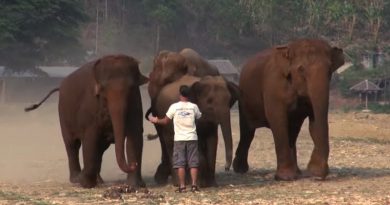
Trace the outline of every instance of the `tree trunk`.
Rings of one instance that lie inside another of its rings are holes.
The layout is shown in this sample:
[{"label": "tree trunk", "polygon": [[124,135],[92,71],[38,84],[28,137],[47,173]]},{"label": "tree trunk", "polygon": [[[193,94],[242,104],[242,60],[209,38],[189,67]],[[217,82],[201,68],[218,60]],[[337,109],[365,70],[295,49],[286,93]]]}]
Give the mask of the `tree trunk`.
[{"label": "tree trunk", "polygon": [[156,34],[155,49],[155,53],[157,54],[159,52],[160,48],[160,24],[157,24],[156,29]]},{"label": "tree trunk", "polygon": [[352,19],[352,21],[349,27],[349,32],[348,36],[349,40],[352,40],[353,33],[356,22],[356,14],[353,14]]}]

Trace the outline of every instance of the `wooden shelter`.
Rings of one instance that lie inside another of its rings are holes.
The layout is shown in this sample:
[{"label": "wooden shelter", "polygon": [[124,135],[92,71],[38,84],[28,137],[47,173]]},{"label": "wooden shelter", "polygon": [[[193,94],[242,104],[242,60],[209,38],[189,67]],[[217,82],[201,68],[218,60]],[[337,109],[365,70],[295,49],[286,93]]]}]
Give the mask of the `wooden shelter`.
[{"label": "wooden shelter", "polygon": [[374,94],[375,96],[375,101],[377,101],[377,96],[378,92],[382,90],[382,89],[372,82],[371,82],[366,79],[366,80],[360,82],[351,87],[350,90],[355,92],[359,93],[360,103],[362,99],[362,95],[366,96],[365,97],[365,109],[368,109],[368,96]]},{"label": "wooden shelter", "polygon": [[239,72],[236,67],[232,64],[230,60],[224,59],[211,59],[213,60],[208,60],[209,63],[217,67],[218,70],[220,74],[226,78],[228,80],[237,84],[238,84],[239,78]]},{"label": "wooden shelter", "polygon": [[[23,73],[17,73],[5,74],[3,66],[0,66],[0,104],[7,103],[21,103],[32,102],[36,101],[39,96],[44,95],[48,91],[54,88],[59,86],[62,80],[68,75],[77,69],[77,67],[65,66],[40,66],[39,68],[43,71],[48,74],[48,76],[42,77],[32,73],[27,72]],[[48,101],[54,101],[58,98],[52,98]]]}]

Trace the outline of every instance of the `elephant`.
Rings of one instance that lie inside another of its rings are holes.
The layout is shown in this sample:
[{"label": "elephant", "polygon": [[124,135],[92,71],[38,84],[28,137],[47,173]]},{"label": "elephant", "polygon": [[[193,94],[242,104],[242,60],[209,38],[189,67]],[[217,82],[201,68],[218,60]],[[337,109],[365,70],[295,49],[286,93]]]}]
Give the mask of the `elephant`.
[{"label": "elephant", "polygon": [[[215,176],[215,171],[216,155],[218,140],[218,125],[220,124],[226,147],[226,162],[225,169],[229,169],[232,159],[232,137],[230,115],[230,108],[237,100],[239,95],[238,86],[233,83],[226,81],[222,76],[207,76],[200,78],[186,74],[176,81],[165,86],[161,90],[156,99],[156,115],[161,118],[165,116],[166,112],[171,104],[179,100],[179,87],[182,85],[189,85],[191,90],[190,101],[197,104],[203,116],[197,122],[197,132],[198,136],[200,165],[199,170],[199,180],[200,186],[205,187],[216,185]],[[166,183],[169,175],[174,172],[171,168],[171,160],[172,160],[174,136],[173,124],[172,122],[167,125],[156,125],[157,132],[162,146],[162,159],[161,163],[157,169],[155,176],[155,181],[160,184]]]},{"label": "elephant", "polygon": [[179,52],[180,53],[164,50],[159,52],[159,53],[154,59],[153,64],[153,68],[149,76],[150,81],[148,87],[148,92],[152,100],[155,98],[163,86],[172,82],[187,74],[199,77],[210,75],[215,76],[220,75],[217,68],[213,65],[209,63],[204,59],[195,51],[189,48],[185,48]]},{"label": "elephant", "polygon": [[[266,127],[271,129],[275,145],[277,164],[277,168],[275,176],[275,180],[295,180],[302,176],[313,177],[321,180],[325,179],[329,172],[328,158],[329,154],[328,114],[329,96],[329,86],[332,73],[340,67],[344,62],[343,50],[339,48],[330,46],[326,41],[319,39],[298,39],[287,44],[262,51],[247,61],[242,70],[239,83],[240,92],[239,109],[240,139],[233,163],[234,172],[243,173],[248,172],[248,150],[253,139],[256,128]],[[302,173],[297,164],[296,141],[302,125],[307,116],[309,120],[309,130],[314,146],[306,172]]]},{"label": "elephant", "polygon": [[[80,183],[82,187],[87,188],[95,187],[98,182],[102,182],[100,174],[103,153],[111,143],[115,143],[115,150],[117,163],[122,171],[128,173],[127,183],[134,187],[145,186],[141,173],[143,138],[143,116],[141,98],[139,86],[148,82],[148,78],[141,74],[137,60],[130,56],[120,55],[109,55],[87,63],[66,77],[58,88],[54,89],[39,103],[25,109],[26,112],[37,108],[54,92],[59,91],[58,110],[62,135],[68,158],[70,177],[70,183]],[[79,159],[79,149],[82,144],[82,149],[84,166],[81,171]],[[126,144],[127,164],[125,156],[125,139]]]},{"label": "elephant", "polygon": [[[221,76],[217,68],[199,55],[197,52],[192,49],[188,48],[183,48],[179,53],[165,50],[159,52],[159,53],[154,59],[152,72],[150,73],[149,78],[148,90],[151,100],[151,106],[145,114],[145,120],[150,113],[156,114],[154,107],[156,97],[162,88],[166,85],[170,83],[174,82],[180,78],[185,75],[189,75],[198,77],[211,76]],[[227,157],[225,169],[229,171],[232,159],[233,158],[228,159]],[[224,138],[226,151],[232,149],[227,146],[226,140],[232,140]],[[153,139],[159,137],[156,135],[149,135],[148,138]],[[164,142],[160,141],[163,150]]]}]

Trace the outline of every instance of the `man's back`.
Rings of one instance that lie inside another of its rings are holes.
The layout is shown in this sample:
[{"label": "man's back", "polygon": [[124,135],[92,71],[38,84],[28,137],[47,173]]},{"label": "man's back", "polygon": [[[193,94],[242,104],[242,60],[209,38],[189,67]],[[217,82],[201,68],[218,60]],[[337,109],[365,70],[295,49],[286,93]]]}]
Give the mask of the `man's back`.
[{"label": "man's back", "polygon": [[197,105],[188,101],[179,101],[179,102],[172,104],[168,110],[166,114],[167,118],[173,119],[175,135],[174,138],[175,141],[182,141],[197,140],[197,136],[196,129],[195,119],[199,119],[201,116],[201,114]]}]

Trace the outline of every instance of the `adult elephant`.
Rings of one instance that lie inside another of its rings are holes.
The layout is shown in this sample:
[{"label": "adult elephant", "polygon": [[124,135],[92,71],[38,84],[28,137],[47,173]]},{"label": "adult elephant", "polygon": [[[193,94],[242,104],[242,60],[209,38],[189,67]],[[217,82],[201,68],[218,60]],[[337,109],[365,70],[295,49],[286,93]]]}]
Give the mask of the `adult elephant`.
[{"label": "adult elephant", "polygon": [[[218,125],[220,125],[227,149],[226,150],[226,160],[231,162],[232,156],[232,137],[230,115],[230,108],[238,98],[239,92],[237,86],[227,81],[222,76],[208,76],[201,78],[185,75],[176,81],[165,86],[161,91],[156,98],[156,115],[161,118],[164,117],[170,105],[179,100],[179,88],[182,84],[190,86],[191,92],[190,100],[197,104],[203,116],[197,122],[197,129],[199,148],[200,161],[199,174],[199,180],[200,186],[206,187],[211,186],[216,184],[215,177],[215,171],[216,155],[218,140]],[[155,176],[156,183],[166,183],[168,176],[174,173],[172,169],[171,163],[173,151],[174,133],[172,121],[169,125],[157,125],[156,128],[158,131],[160,139],[162,143],[162,161],[157,170]],[[229,168],[231,164],[226,164],[225,168]]]},{"label": "adult elephant", "polygon": [[[108,148],[110,144],[115,142],[115,150],[117,162],[121,170],[128,173],[128,183],[133,186],[146,186],[141,177],[141,173],[143,138],[143,117],[141,98],[139,86],[147,82],[149,80],[140,73],[137,60],[131,57],[123,55],[113,55],[104,57],[92,62],[87,63],[64,79],[59,88],[55,89],[46,96],[40,103],[25,109],[28,111],[35,109],[41,105],[52,93],[59,90],[59,102],[58,109],[62,134],[65,145],[68,158],[70,175],[70,180],[73,184],[79,182],[83,187],[88,188],[96,186],[98,180],[101,180],[100,173],[103,153]],[[81,170],[79,159],[79,150],[82,144],[84,168]],[[126,148],[128,164],[125,157],[125,140],[127,137]]]},{"label": "adult elephant", "polygon": [[218,69],[214,66],[201,57],[197,52],[190,48],[186,48],[178,52],[180,53],[165,50],[159,52],[159,54],[155,56],[153,63],[153,68],[149,76],[150,80],[148,87],[148,91],[150,96],[152,100],[157,96],[162,87],[179,79],[184,75],[188,74],[193,76],[202,77],[208,75],[215,76],[219,75]]},{"label": "adult elephant", "polygon": [[256,128],[267,127],[272,130],[277,158],[277,168],[275,179],[284,180],[291,180],[296,179],[302,174],[297,164],[296,141],[303,122],[308,116],[310,134],[314,143],[314,147],[308,167],[308,175],[324,179],[329,171],[328,165],[329,147],[328,124],[329,84],[332,73],[344,63],[343,51],[336,47],[331,47],[326,41],[315,39],[301,39],[259,53],[245,64],[241,73],[239,86],[241,93],[241,98],[239,103],[240,119],[240,139],[233,165],[235,172],[243,173],[248,171],[248,150],[253,139]]}]

